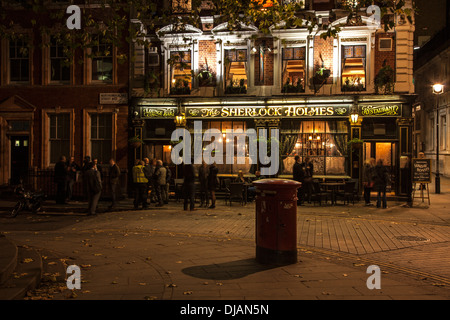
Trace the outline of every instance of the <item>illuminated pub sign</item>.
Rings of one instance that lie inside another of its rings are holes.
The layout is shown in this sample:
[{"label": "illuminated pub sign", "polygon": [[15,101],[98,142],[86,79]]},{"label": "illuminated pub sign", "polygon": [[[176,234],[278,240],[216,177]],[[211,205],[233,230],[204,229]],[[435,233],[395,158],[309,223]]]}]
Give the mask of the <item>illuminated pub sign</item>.
[{"label": "illuminated pub sign", "polygon": [[341,106],[316,106],[313,105],[309,106],[253,106],[237,107],[233,106],[211,107],[186,107],[186,118],[223,118],[232,117],[245,118],[284,117],[288,118],[307,117],[345,117],[349,115],[349,105]]},{"label": "illuminated pub sign", "polygon": [[141,110],[141,118],[156,119],[174,118],[176,115],[177,111],[177,107],[142,107]]},{"label": "illuminated pub sign", "polygon": [[359,112],[361,116],[401,116],[401,104],[394,104],[390,105],[387,104],[383,105],[363,105],[359,106],[360,108]]}]

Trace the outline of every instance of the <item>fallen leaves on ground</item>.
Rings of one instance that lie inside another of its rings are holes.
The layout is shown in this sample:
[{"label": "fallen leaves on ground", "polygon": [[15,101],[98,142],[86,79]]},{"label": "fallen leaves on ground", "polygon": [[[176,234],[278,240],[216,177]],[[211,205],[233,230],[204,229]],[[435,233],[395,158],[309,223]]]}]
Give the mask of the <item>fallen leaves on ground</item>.
[{"label": "fallen leaves on ground", "polygon": [[29,263],[35,261],[31,258],[26,258],[22,260],[21,263]]}]

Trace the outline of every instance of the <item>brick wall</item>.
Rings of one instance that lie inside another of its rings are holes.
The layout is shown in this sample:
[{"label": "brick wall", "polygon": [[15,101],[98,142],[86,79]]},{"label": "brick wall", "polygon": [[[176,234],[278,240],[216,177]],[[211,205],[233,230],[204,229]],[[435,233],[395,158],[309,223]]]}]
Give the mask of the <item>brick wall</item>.
[{"label": "brick wall", "polygon": [[322,64],[322,59],[321,61],[320,56],[323,58],[324,67],[331,70],[331,74],[326,83],[332,83],[333,71],[334,73],[333,66],[333,38],[329,38],[325,40],[319,37],[321,36],[316,36],[314,39],[314,72],[318,71]]},{"label": "brick wall", "polygon": [[[382,67],[385,60],[390,67],[395,70],[396,64],[395,62],[396,58],[396,52],[395,37],[393,33],[378,33],[377,32],[375,42],[376,40],[375,47],[375,76]],[[379,48],[379,39],[382,38],[393,38],[392,49],[391,51],[380,51]]]},{"label": "brick wall", "polygon": [[217,61],[216,50],[216,46],[215,41],[207,40],[200,40],[199,43],[199,70],[206,68],[206,60],[210,71],[211,72],[217,73],[216,67]]},{"label": "brick wall", "polygon": [[[254,66],[255,71],[254,76],[254,84],[258,86],[261,85],[267,85],[269,86],[274,84],[274,65],[273,44],[273,39],[259,39],[255,41],[255,46],[258,51],[255,55]],[[272,50],[272,52],[265,51],[263,62],[264,64],[264,79],[262,82],[260,78],[261,72],[261,67],[259,49],[260,46],[263,45],[263,41],[265,41],[266,46]]]}]

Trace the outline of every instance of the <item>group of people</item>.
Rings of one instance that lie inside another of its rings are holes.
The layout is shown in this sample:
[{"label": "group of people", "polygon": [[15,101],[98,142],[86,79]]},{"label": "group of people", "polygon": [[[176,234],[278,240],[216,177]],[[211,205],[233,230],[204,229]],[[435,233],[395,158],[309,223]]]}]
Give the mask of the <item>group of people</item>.
[{"label": "group of people", "polygon": [[[208,166],[206,162],[202,160],[202,163],[198,170],[199,189],[200,199],[200,207],[214,209],[216,202],[216,190],[219,185],[218,173],[218,169],[215,162]],[[195,177],[196,175],[194,166],[191,164],[185,164],[183,168],[183,174],[184,180],[182,188],[184,210],[195,210]],[[247,183],[264,178],[260,173],[260,171],[256,171],[254,179],[248,180],[244,177],[243,171],[239,171],[237,176],[234,182],[241,183]],[[253,199],[256,193],[255,187],[248,187],[248,195],[249,199]]]},{"label": "group of people", "polygon": [[[198,171],[198,175],[200,191],[200,207],[208,207],[212,209],[215,208],[216,198],[216,190],[219,183],[218,180],[218,169],[215,162],[208,166],[205,161],[203,161]],[[184,179],[182,188],[182,192],[184,201],[183,204],[184,210],[188,210],[188,206],[191,211],[195,210],[195,170],[193,164],[185,164],[183,168],[183,175]]]},{"label": "group of people", "polygon": [[376,162],[374,158],[370,158],[365,161],[363,169],[363,179],[362,179],[364,190],[364,198],[366,206],[371,206],[370,200],[371,192],[374,189],[377,193],[377,200],[376,204],[377,208],[383,207],[383,209],[387,208],[386,193],[386,189],[390,182],[390,175],[388,170],[383,163],[383,159],[380,159]]},{"label": "group of people", "polygon": [[310,204],[313,191],[313,185],[312,187],[313,178],[314,166],[310,158],[307,156],[303,162],[300,161],[300,156],[296,155],[295,158],[295,162],[293,166],[293,180],[301,182],[301,187],[297,191],[298,199],[297,204],[302,206],[306,199]]},{"label": "group of people", "polygon": [[[85,157],[81,166],[76,163],[73,156],[67,161],[66,156],[61,156],[59,160],[55,165],[54,172],[54,180],[57,185],[56,203],[60,204],[64,204],[72,200],[73,192],[73,186],[78,180],[82,180],[84,197],[88,202],[88,215],[94,215],[100,198],[103,187],[102,181],[103,177],[102,167],[98,163],[98,159],[91,160],[89,156]],[[111,204],[109,210],[115,209],[117,201],[117,192],[119,188],[119,179],[121,172],[119,167],[114,159],[110,159],[108,171],[110,189],[111,191]]]},{"label": "group of people", "polygon": [[150,202],[157,202],[156,207],[162,207],[163,205],[168,203],[169,197],[169,190],[170,180],[172,176],[172,173],[167,163],[163,163],[162,161],[154,158],[151,162],[149,158],[145,158],[142,160],[137,160],[132,170],[134,187],[134,208],[138,209],[141,204],[143,209],[148,208],[148,195],[150,190]]}]

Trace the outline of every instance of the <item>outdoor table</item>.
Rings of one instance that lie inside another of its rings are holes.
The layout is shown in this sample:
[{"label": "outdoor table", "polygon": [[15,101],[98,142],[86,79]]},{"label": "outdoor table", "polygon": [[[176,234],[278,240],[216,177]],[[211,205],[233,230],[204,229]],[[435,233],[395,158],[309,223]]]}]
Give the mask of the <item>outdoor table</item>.
[{"label": "outdoor table", "polygon": [[322,186],[331,187],[331,199],[332,205],[336,203],[336,189],[337,191],[338,187],[345,186],[345,183],[341,182],[324,182],[319,184]]}]

